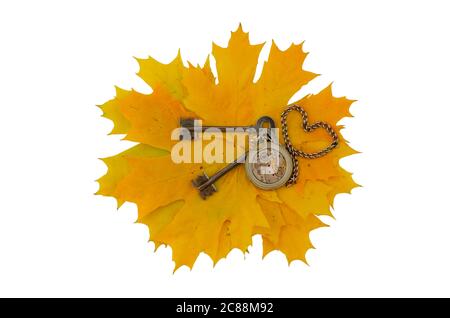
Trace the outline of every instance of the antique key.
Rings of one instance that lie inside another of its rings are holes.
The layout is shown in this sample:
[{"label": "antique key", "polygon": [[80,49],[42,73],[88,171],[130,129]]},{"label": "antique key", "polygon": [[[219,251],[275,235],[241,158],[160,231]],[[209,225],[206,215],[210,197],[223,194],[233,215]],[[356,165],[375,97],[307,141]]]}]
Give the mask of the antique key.
[{"label": "antique key", "polygon": [[[256,152],[253,151],[247,152],[225,167],[214,174],[211,178],[205,173],[192,181],[193,185],[199,190],[200,195],[204,200],[218,190],[214,183],[220,178],[240,164],[245,162],[245,171],[251,182],[256,186],[262,189],[269,190],[277,188],[285,184],[291,175],[293,167],[293,163],[289,153],[283,146],[277,144],[274,148],[267,141],[271,139],[270,133],[265,136],[261,132],[265,124],[268,125],[267,129],[275,128],[275,123],[272,118],[266,116],[259,118],[255,126],[203,126],[201,131],[205,131],[210,128],[215,128],[225,132],[229,128],[233,129],[240,128],[244,129],[255,128],[258,134],[257,135],[260,141],[266,141],[266,144],[261,142],[262,146],[257,148]],[[192,132],[195,132],[194,119],[180,119],[181,127],[189,129],[191,133],[191,138],[194,138]],[[260,173],[263,167],[272,169],[272,173],[268,174]],[[274,171],[275,164],[281,162],[281,166],[277,167],[277,171]],[[264,154],[265,162],[257,159]],[[279,159],[273,157],[279,155]],[[272,158],[268,157],[272,154]]]},{"label": "antique key", "polygon": [[238,158],[234,161],[217,172],[216,172],[210,179],[206,173],[197,177],[196,179],[192,180],[192,184],[199,190],[200,196],[204,199],[211,195],[215,192],[217,192],[217,188],[214,184],[217,180],[230,171],[240,164],[244,162],[247,154],[244,154]]},{"label": "antique key", "polygon": [[[264,123],[268,123],[269,128],[275,128],[275,123],[271,117],[267,116],[262,116],[264,117],[259,118],[255,126],[206,126],[196,127],[195,124],[196,119],[192,118],[180,118],[180,127],[189,131],[191,139],[195,139],[197,133],[201,132],[205,132],[209,129],[215,129],[220,131],[226,133],[228,129],[232,129],[234,131],[247,131],[250,129],[256,129],[263,128]],[[183,139],[184,135],[180,133],[179,139]]]}]

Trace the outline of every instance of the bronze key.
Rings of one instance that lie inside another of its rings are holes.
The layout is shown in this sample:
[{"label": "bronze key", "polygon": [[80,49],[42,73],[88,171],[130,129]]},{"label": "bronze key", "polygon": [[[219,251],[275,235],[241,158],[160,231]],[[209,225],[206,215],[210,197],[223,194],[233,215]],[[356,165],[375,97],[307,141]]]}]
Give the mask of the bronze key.
[{"label": "bronze key", "polygon": [[246,153],[238,158],[233,162],[223,168],[217,172],[216,172],[210,179],[206,173],[197,177],[196,179],[192,180],[192,184],[199,190],[200,196],[204,199],[211,195],[215,192],[217,192],[217,188],[214,184],[217,180],[237,166],[245,161]]},{"label": "bronze key", "polygon": [[[275,128],[275,122],[271,117],[267,116],[262,116],[264,117],[259,118],[255,126],[204,126],[198,127],[194,126],[196,119],[190,118],[180,118],[180,128],[184,128],[188,130],[190,134],[191,139],[195,139],[195,134],[200,132],[204,132],[211,128],[220,130],[222,132],[226,133],[228,129],[236,130],[238,129],[245,132],[250,129],[256,129],[263,128],[264,123],[268,123],[269,128]],[[184,134],[180,134],[179,138],[182,140]]]}]

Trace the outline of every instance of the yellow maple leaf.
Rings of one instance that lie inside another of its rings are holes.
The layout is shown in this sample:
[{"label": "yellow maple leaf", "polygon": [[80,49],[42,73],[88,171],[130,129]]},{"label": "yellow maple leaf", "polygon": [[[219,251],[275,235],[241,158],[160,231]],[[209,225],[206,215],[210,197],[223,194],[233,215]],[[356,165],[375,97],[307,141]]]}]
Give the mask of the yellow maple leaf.
[{"label": "yellow maple leaf", "polygon": [[[341,118],[351,116],[349,110],[352,100],[333,97],[330,85],[317,94],[304,97],[298,102],[308,113],[312,121],[327,121],[338,133],[340,140],[339,146],[326,156],[313,160],[299,159],[301,171],[299,182],[291,187],[268,191],[259,190],[247,179],[243,167],[239,167],[228,173],[216,183],[220,191],[203,201],[190,181],[203,171],[211,175],[225,164],[183,163],[174,165],[169,152],[174,144],[169,135],[178,126],[180,117],[193,117],[202,119],[204,125],[252,125],[260,116],[267,115],[272,117],[280,128],[280,115],[293,95],[317,75],[302,69],[302,65],[307,55],[299,44],[282,51],[272,42],[269,56],[258,81],[253,82],[259,55],[264,44],[250,45],[248,34],[240,26],[232,35],[226,48],[213,44],[212,55],[215,59],[218,79],[214,77],[208,58],[203,66],[183,65],[180,53],[170,64],[162,64],[152,58],[138,60],[140,67],[138,74],[154,91],[149,95],[117,88],[115,98],[101,106],[104,116],[114,122],[113,134],[126,134],[125,138],[140,144],[113,157],[103,159],[108,168],[107,174],[98,180],[100,187],[98,194],[115,197],[119,205],[126,201],[136,203],[138,210],[138,221],[149,226],[151,240],[157,245],[165,244],[171,247],[176,269],[183,265],[192,267],[199,254],[204,251],[215,263],[223,258],[234,248],[246,251],[254,234],[260,234],[263,238],[264,255],[275,249],[283,252],[289,261],[300,260],[306,262],[305,254],[312,245],[309,239],[309,231],[325,225],[316,215],[331,215],[330,208],[337,193],[349,192],[357,185],[349,173],[339,166],[339,159],[356,153],[342,137],[338,123]],[[299,129],[299,118],[293,115],[288,118],[291,139],[296,148],[311,152],[321,149],[330,141],[325,131],[306,133]]]}]

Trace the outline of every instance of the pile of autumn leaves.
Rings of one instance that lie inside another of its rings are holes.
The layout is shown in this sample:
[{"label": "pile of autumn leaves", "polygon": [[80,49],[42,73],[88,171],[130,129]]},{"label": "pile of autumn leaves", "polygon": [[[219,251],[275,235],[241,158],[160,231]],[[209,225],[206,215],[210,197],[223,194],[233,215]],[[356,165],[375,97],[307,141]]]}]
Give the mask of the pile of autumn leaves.
[{"label": "pile of autumn leaves", "polygon": [[[289,261],[304,260],[307,250],[312,247],[309,237],[310,230],[325,226],[317,215],[331,215],[330,208],[337,193],[348,193],[356,186],[349,172],[340,167],[339,159],[357,153],[349,146],[340,133],[342,127],[336,123],[344,117],[350,117],[349,108],[353,100],[333,97],[330,85],[315,95],[308,95],[298,102],[309,114],[310,122],[321,120],[330,123],[339,134],[340,145],[327,156],[315,160],[300,159],[300,177],[296,186],[270,191],[259,190],[247,180],[243,167],[238,167],[217,182],[218,192],[203,201],[190,181],[204,171],[210,176],[225,164],[173,164],[170,151],[176,141],[171,140],[171,132],[178,127],[180,117],[202,118],[204,125],[250,125],[263,115],[272,116],[280,128],[280,115],[290,99],[300,88],[314,78],[316,74],[303,70],[302,65],[306,56],[301,45],[293,45],[283,52],[272,42],[268,60],[264,65],[260,78],[254,83],[255,72],[260,52],[264,44],[251,45],[247,34],[240,27],[232,35],[227,48],[223,48],[213,44],[212,55],[216,63],[217,79],[212,74],[209,57],[203,67],[183,64],[180,54],[169,64],[162,64],[151,58],[139,60],[140,70],[137,74],[154,90],[150,95],[116,88],[116,97],[101,106],[105,117],[114,122],[113,134],[124,134],[126,139],[138,144],[122,153],[103,159],[109,171],[98,180],[100,186],[98,194],[115,197],[119,206],[126,201],[134,203],[138,206],[138,221],[149,226],[151,240],[157,247],[163,244],[171,247],[176,268],[185,265],[192,267],[199,254],[204,251],[215,263],[225,257],[234,247],[246,252],[254,234],[262,235],[264,255],[276,249],[284,253]],[[308,151],[320,150],[330,142],[325,130],[307,134],[300,129],[300,118],[292,114],[288,119],[290,137],[296,147]]]}]

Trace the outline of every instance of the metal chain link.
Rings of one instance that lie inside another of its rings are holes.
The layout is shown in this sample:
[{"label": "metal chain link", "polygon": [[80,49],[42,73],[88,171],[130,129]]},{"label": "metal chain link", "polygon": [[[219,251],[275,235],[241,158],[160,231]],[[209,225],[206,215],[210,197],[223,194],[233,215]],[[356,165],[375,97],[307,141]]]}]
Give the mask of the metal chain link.
[{"label": "metal chain link", "polygon": [[[286,186],[290,186],[296,183],[298,178],[299,172],[299,166],[297,157],[308,159],[314,159],[319,158],[324,156],[336,148],[339,142],[339,139],[337,134],[331,126],[330,124],[321,121],[313,123],[312,125],[309,125],[308,120],[308,115],[306,111],[300,106],[296,105],[291,105],[281,113],[281,118],[282,132],[286,148],[293,158],[294,167],[293,168],[293,172],[290,178],[286,184]],[[322,128],[333,138],[332,142],[329,146],[324,149],[320,151],[309,153],[296,149],[292,144],[288,134],[287,115],[294,110],[299,112],[302,117],[302,125],[305,132],[310,132],[318,128]]]}]

